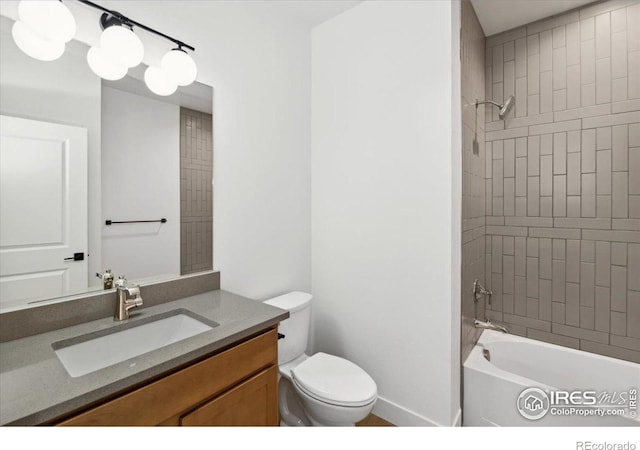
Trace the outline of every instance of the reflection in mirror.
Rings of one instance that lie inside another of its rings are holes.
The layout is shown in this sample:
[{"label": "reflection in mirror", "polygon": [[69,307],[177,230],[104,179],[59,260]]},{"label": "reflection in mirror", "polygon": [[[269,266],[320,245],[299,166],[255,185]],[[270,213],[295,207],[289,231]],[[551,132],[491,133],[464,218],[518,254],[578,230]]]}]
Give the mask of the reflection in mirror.
[{"label": "reflection in mirror", "polygon": [[167,97],[160,97],[150,92],[142,82],[145,65],[136,66],[123,80],[105,82],[92,73],[86,62],[87,44],[71,40],[62,58],[51,62],[37,61],[20,52],[11,37],[12,20],[0,16],[0,136],[0,311],[33,306],[50,299],[105,288],[101,275],[111,268],[114,277],[125,275],[130,282],[144,283],[212,269],[212,88],[196,82]]}]

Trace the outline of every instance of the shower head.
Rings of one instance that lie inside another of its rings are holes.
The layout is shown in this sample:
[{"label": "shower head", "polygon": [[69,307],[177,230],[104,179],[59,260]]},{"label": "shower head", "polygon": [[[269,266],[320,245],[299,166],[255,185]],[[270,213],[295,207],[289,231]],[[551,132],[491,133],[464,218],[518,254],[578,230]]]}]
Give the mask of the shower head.
[{"label": "shower head", "polygon": [[506,115],[512,108],[515,103],[515,97],[512,95],[510,95],[500,109],[499,114],[499,119],[503,120]]},{"label": "shower head", "polygon": [[499,119],[503,121],[507,113],[511,110],[515,103],[515,99],[514,95],[510,95],[507,99],[504,104],[500,104],[494,101],[490,100],[485,100],[481,101],[476,99],[476,109],[480,104],[484,104],[488,103],[493,105],[499,108]]}]

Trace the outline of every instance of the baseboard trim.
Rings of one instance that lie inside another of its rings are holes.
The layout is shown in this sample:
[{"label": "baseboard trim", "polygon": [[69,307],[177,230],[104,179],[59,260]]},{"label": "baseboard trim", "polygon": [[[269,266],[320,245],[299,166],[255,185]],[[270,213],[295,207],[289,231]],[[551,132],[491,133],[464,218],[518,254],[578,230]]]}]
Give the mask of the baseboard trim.
[{"label": "baseboard trim", "polygon": [[[379,396],[373,411],[374,414],[391,423],[397,426],[430,427],[441,426],[442,425],[403,407],[389,400]],[[460,413],[458,413],[456,421],[457,420]]]}]

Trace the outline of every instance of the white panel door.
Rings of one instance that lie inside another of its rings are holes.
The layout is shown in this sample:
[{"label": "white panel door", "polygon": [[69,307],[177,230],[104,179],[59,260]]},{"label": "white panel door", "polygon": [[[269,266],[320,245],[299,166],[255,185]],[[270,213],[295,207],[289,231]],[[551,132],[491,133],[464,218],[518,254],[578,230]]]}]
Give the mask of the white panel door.
[{"label": "white panel door", "polygon": [[[87,244],[87,130],[83,128],[0,115],[0,307],[14,306],[26,303],[31,300],[59,296],[82,291],[88,287]],[[73,260],[75,253],[83,253],[83,260]]]}]

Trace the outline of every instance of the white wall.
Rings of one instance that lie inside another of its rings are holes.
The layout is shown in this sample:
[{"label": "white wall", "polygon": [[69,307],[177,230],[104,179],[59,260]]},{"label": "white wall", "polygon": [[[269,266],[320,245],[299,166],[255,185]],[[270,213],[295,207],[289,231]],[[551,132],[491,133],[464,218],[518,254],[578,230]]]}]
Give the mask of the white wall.
[{"label": "white wall", "polygon": [[365,2],[312,30],[312,288],[314,296],[314,350],[339,354],[361,365],[378,383],[380,399],[374,412],[399,425],[453,424],[459,411],[459,257],[454,259],[451,252],[460,252],[460,204],[459,167],[452,164],[460,158],[459,142],[452,144],[452,102],[457,102],[452,81],[452,55],[458,55],[453,37],[458,31],[457,2],[441,1],[418,2],[378,1]]},{"label": "white wall", "polygon": [[[131,281],[166,275],[180,275],[180,106],[104,86],[102,94],[102,269],[113,268],[115,276],[124,275]],[[126,224],[104,225],[104,220],[150,220],[166,218],[168,223]]]}]

